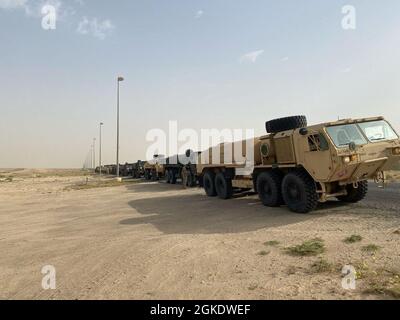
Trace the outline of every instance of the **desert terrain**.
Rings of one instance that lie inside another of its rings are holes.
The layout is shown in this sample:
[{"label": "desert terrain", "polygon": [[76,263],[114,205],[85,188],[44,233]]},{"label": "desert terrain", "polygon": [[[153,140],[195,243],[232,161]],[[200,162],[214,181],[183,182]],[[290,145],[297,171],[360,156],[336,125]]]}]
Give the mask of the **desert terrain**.
[{"label": "desert terrain", "polygon": [[[370,183],[370,192],[366,200],[358,204],[348,205],[333,201],[319,206],[316,212],[306,215],[295,214],[284,208],[265,208],[258,200],[256,195],[242,195],[227,201],[205,197],[201,188],[185,189],[181,186],[130,180],[119,183],[109,177],[100,177],[78,170],[0,170],[0,299],[396,299],[400,298],[400,185],[396,183],[398,173],[391,173],[390,177],[394,182],[384,190]],[[56,268],[56,290],[42,289],[42,268],[48,264]],[[346,265],[354,266],[356,273],[356,287],[353,291],[342,288],[342,268]]]}]

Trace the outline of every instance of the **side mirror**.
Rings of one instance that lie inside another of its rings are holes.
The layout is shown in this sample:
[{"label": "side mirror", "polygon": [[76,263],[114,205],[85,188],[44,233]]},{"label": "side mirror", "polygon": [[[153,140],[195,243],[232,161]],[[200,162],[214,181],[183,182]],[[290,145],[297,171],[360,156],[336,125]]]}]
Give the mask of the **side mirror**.
[{"label": "side mirror", "polygon": [[349,148],[351,151],[355,151],[357,148],[357,146],[355,142],[350,142],[349,144]]},{"label": "side mirror", "polygon": [[299,131],[300,135],[305,136],[308,134],[308,129],[306,128],[301,128]]}]

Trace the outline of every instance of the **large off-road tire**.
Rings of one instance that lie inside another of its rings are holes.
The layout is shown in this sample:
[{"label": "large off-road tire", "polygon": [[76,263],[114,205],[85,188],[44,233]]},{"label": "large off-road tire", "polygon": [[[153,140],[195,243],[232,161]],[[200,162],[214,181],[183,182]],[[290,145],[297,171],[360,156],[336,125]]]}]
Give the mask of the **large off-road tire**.
[{"label": "large off-road tire", "polygon": [[171,169],[170,172],[170,178],[171,184],[175,184],[174,185],[177,183],[177,174],[175,170],[173,169]]},{"label": "large off-road tire", "polygon": [[282,194],[284,201],[290,210],[297,213],[301,213],[305,214],[315,210],[318,204],[318,196],[315,181],[309,176],[307,172],[301,170],[297,170],[288,173],[284,178],[282,184]]},{"label": "large off-road tire", "polygon": [[151,180],[153,181],[157,181],[159,180],[157,171],[156,170],[152,170],[151,175]]},{"label": "large off-road tire", "polygon": [[188,186],[188,178],[189,172],[185,169],[187,168],[182,168],[181,173],[182,184],[184,188],[187,188]]},{"label": "large off-road tire", "polygon": [[266,122],[266,129],[268,133],[276,133],[288,130],[307,127],[307,120],[305,116],[291,116],[293,117],[289,117],[277,119]]},{"label": "large off-road tire", "polygon": [[232,180],[231,179],[226,177],[223,173],[218,173],[215,178],[215,189],[219,198],[224,200],[232,198],[233,192],[232,184]]},{"label": "large off-road tire", "polygon": [[363,200],[366,196],[368,192],[368,181],[362,181],[358,183],[358,188],[354,188],[353,184],[346,186],[347,192],[348,193],[346,196],[342,196],[338,197],[338,200],[345,202],[352,203],[356,203]]},{"label": "large off-road tire", "polygon": [[171,182],[171,177],[170,172],[171,171],[167,170],[165,172],[165,177],[167,184],[170,184]]},{"label": "large off-road tire", "polygon": [[270,207],[277,207],[283,204],[282,191],[282,176],[279,172],[270,171],[261,173],[257,179],[257,191],[260,199],[263,205]]},{"label": "large off-road tire", "polygon": [[187,177],[187,187],[192,188],[196,186],[196,180],[195,176],[191,173],[189,172],[188,176]]},{"label": "large off-road tire", "polygon": [[218,196],[215,188],[215,174],[212,172],[209,171],[205,173],[203,179],[203,183],[204,189],[207,195],[207,196],[212,197]]},{"label": "large off-road tire", "polygon": [[147,181],[151,180],[151,174],[149,170],[146,170],[144,176],[146,181],[147,179]]}]

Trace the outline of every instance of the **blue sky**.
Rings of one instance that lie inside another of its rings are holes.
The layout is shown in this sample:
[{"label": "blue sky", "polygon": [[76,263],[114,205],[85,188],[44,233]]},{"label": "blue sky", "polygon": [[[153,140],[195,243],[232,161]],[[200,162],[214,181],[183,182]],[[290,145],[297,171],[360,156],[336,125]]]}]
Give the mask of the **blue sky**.
[{"label": "blue sky", "polygon": [[[146,131],[153,128],[167,128],[169,120],[177,120],[180,128],[254,128],[257,134],[264,134],[264,122],[272,118],[296,114],[307,114],[310,123],[334,120],[338,118],[385,115],[399,131],[400,123],[397,104],[399,100],[400,2],[395,0],[379,1],[262,0],[256,1],[207,1],[171,0],[167,1],[97,0],[0,0],[0,167],[81,167],[93,138],[98,136],[98,122],[104,121],[103,160],[108,163],[115,162],[115,79],[121,73],[126,79],[121,88],[121,162],[143,159],[148,146],[145,142]],[[58,7],[57,30],[42,30],[40,8],[47,2]],[[341,26],[343,5],[353,5],[356,9],[357,25],[355,30],[344,30]]]}]

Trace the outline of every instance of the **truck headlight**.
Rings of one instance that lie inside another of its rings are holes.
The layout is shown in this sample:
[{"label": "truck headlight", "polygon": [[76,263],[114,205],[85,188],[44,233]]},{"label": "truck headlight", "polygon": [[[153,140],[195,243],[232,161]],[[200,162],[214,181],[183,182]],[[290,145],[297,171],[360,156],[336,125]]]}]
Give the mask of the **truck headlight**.
[{"label": "truck headlight", "polygon": [[392,148],[393,155],[400,155],[400,147],[398,147],[393,149]]},{"label": "truck headlight", "polygon": [[350,156],[345,156],[347,157],[343,157],[343,161],[345,164],[349,164],[351,161],[351,160]]},{"label": "truck headlight", "polygon": [[355,154],[350,157],[351,162],[355,162],[359,160],[359,158],[357,154]]}]

